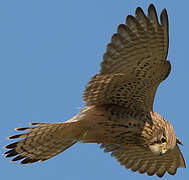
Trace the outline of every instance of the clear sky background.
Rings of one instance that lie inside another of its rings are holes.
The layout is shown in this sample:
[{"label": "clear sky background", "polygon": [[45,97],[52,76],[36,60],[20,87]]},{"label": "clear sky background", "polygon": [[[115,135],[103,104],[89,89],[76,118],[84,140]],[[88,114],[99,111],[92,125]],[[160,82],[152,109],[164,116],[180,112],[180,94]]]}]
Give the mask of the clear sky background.
[{"label": "clear sky background", "polygon": [[[134,0],[78,0],[8,0],[4,1],[0,1],[0,115],[0,147],[12,142],[5,137],[15,134],[14,128],[28,126],[28,122],[59,122],[67,120],[77,113],[84,104],[82,101],[82,93],[87,83],[91,77],[99,71],[102,56],[105,51],[106,44],[110,42],[112,34],[116,32],[118,24],[125,22],[126,15],[131,14],[133,15],[136,7],[140,6],[146,11],[149,4],[154,3],[159,15],[161,9],[166,8],[168,12],[170,24],[170,45],[168,58],[171,62],[172,66],[172,71],[168,79],[161,84],[157,92],[154,106],[154,110],[158,112],[173,124],[175,130],[178,137],[182,140],[184,145],[181,149],[188,165],[189,159],[189,119],[188,114],[189,110],[188,105],[189,100],[188,96],[189,88],[189,43],[189,20],[188,10],[189,2],[186,0],[179,1],[167,0],[156,0],[152,1]],[[95,144],[84,144],[78,143],[63,153],[45,162],[20,166],[19,163],[12,163],[1,155],[0,162],[0,179],[7,180],[39,180],[43,179],[48,180],[56,179],[71,180],[110,180],[141,179],[159,179],[155,176],[151,177],[137,173],[134,173],[124,168]],[[165,179],[185,179],[189,178],[187,167],[186,169],[178,169],[176,176],[165,175]],[[1,148],[0,152],[2,155],[5,150]]]}]

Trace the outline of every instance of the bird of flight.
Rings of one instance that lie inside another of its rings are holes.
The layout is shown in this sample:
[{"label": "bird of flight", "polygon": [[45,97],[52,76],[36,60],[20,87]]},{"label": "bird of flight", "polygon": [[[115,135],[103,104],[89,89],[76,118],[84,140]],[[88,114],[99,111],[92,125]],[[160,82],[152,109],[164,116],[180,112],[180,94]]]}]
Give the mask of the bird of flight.
[{"label": "bird of flight", "polygon": [[106,54],[104,54],[100,72],[90,79],[83,94],[83,100],[87,103],[84,109],[79,113],[68,121],[59,123],[29,123],[34,126],[23,128],[17,128],[18,131],[29,131],[22,134],[11,136],[8,139],[22,138],[20,141],[10,144],[4,147],[10,150],[5,153],[7,158],[15,156],[11,161],[16,161],[21,160],[21,164],[33,163],[37,161],[44,161],[64,151],[79,141],[86,143],[96,143],[101,144],[101,148],[104,148],[104,152],[111,152],[111,156],[115,157],[119,163],[129,169],[150,175],[156,175],[161,177],[167,172],[173,176],[179,167],[185,167],[185,162],[181,152],[178,146],[181,142],[176,136],[171,124],[157,113],[153,111],[153,103],[155,94],[158,87],[161,82],[166,79],[170,72],[171,68],[170,62],[166,60],[168,52],[169,40],[168,16],[165,8],[161,13],[159,22],[154,5],[150,4],[147,16],[139,6],[136,10],[134,16],[128,15],[125,24],[120,24],[117,29],[117,33],[113,35],[111,41],[107,46]]}]

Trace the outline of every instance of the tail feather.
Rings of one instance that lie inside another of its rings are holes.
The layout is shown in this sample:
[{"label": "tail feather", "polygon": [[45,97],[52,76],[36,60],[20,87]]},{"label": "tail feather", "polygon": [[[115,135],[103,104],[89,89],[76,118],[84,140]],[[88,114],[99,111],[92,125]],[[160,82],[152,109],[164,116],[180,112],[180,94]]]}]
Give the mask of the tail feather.
[{"label": "tail feather", "polygon": [[29,123],[32,125],[37,125],[34,127],[18,128],[15,130],[20,131],[30,131],[25,133],[12,136],[9,137],[9,139],[24,138],[19,141],[5,146],[5,148],[10,149],[10,150],[5,153],[7,158],[8,157],[15,157],[11,160],[13,161],[17,161],[22,159],[21,164],[26,164],[33,163],[37,161],[43,161],[48,159],[64,151],[71,146],[77,142],[77,137],[74,133],[72,124],[70,123]]}]

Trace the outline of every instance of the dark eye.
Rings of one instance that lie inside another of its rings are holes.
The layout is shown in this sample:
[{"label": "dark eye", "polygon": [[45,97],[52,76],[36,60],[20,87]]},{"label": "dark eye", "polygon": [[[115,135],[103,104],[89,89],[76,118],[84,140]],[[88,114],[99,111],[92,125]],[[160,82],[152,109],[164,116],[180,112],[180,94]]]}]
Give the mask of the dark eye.
[{"label": "dark eye", "polygon": [[161,138],[161,143],[166,143],[166,138],[164,137]]}]

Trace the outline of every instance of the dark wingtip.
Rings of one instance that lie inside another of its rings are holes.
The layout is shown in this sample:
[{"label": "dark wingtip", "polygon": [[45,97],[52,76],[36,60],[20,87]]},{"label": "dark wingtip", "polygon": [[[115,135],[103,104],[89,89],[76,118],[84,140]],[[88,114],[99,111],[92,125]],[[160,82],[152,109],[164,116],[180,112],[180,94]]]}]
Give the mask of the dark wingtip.
[{"label": "dark wingtip", "polygon": [[19,142],[17,142],[4,146],[4,148],[8,149],[12,149],[16,147],[18,143]]},{"label": "dark wingtip", "polygon": [[19,153],[17,152],[13,149],[11,150],[10,150],[4,153],[5,154],[7,155],[5,156],[6,158],[10,157],[15,156]]},{"label": "dark wingtip", "polygon": [[17,161],[22,159],[26,157],[25,156],[19,155],[17,156],[10,161]]},{"label": "dark wingtip", "polygon": [[19,134],[17,135],[9,136],[8,139],[13,139],[20,138],[24,135],[23,134]]},{"label": "dark wingtip", "polygon": [[29,127],[26,127],[22,128],[15,128],[16,131],[23,131],[28,130]]},{"label": "dark wingtip", "polygon": [[167,29],[168,27],[168,14],[166,9],[164,8],[161,13],[160,18],[161,24],[165,26]]},{"label": "dark wingtip", "polygon": [[48,125],[50,123],[42,123],[30,122],[29,125]]},{"label": "dark wingtip", "polygon": [[155,7],[154,4],[151,3],[148,8],[149,9],[154,9],[155,11]]},{"label": "dark wingtip", "polygon": [[143,14],[145,16],[146,16],[142,8],[141,7],[137,7],[135,11],[135,14],[138,14],[139,12]]},{"label": "dark wingtip", "polygon": [[34,159],[26,158],[20,162],[21,166],[23,164],[29,164],[39,161],[39,159]]},{"label": "dark wingtip", "polygon": [[41,123],[30,122],[29,125],[37,125]]},{"label": "dark wingtip", "polygon": [[155,174],[160,178],[162,178],[164,175],[165,174]]},{"label": "dark wingtip", "polygon": [[155,12],[156,18],[158,18],[157,15],[156,9],[154,5],[152,4],[150,4],[148,8],[148,12],[150,15],[150,12]]}]

